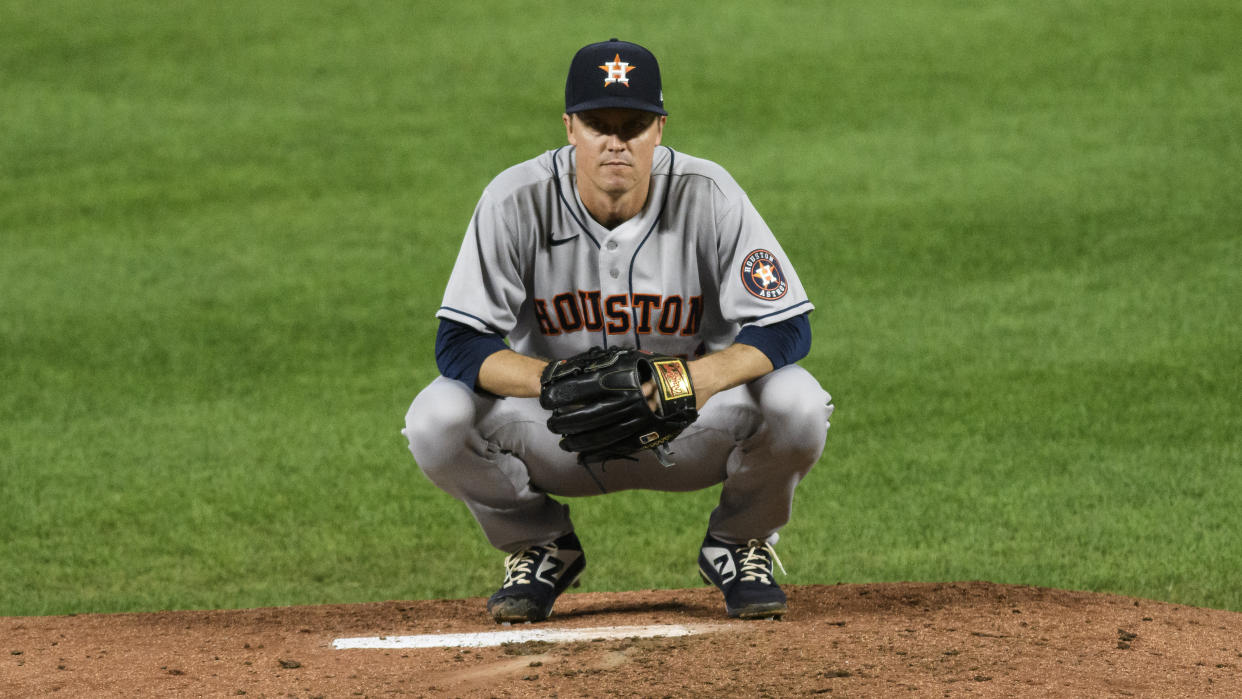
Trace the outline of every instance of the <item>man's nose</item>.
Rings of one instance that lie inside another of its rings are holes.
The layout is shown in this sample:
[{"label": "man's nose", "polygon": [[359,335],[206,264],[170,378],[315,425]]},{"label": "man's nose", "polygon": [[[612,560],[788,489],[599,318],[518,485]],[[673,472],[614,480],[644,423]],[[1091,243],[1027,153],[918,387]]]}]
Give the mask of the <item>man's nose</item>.
[{"label": "man's nose", "polygon": [[606,143],[607,148],[611,151],[617,151],[624,150],[626,146],[626,141],[617,133],[612,133],[608,135]]}]

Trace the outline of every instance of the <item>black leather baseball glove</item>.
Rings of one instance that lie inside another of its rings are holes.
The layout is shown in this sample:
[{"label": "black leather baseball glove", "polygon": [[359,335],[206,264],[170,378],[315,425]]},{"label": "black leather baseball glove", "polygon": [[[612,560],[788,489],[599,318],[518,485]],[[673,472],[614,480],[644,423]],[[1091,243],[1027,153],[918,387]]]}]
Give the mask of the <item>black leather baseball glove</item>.
[{"label": "black leather baseball glove", "polygon": [[[655,449],[657,457],[665,466],[670,466],[666,445],[697,419],[696,398],[686,362],[680,358],[627,348],[602,349],[597,347],[569,358],[551,362],[542,372],[540,404],[553,412],[547,423],[550,430],[561,435],[560,445],[563,450],[577,453],[582,464],[628,457],[644,449]],[[653,381],[657,408],[653,412],[642,390],[642,384]]]}]

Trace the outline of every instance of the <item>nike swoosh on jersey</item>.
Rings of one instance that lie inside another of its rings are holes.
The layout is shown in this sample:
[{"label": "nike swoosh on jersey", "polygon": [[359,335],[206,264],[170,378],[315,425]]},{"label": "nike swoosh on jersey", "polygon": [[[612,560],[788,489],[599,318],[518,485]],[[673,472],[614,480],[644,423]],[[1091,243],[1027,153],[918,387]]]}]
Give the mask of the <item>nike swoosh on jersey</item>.
[{"label": "nike swoosh on jersey", "polygon": [[566,238],[559,239],[551,238],[549,240],[550,245],[555,246],[563,244],[574,240],[579,237],[577,234]]}]

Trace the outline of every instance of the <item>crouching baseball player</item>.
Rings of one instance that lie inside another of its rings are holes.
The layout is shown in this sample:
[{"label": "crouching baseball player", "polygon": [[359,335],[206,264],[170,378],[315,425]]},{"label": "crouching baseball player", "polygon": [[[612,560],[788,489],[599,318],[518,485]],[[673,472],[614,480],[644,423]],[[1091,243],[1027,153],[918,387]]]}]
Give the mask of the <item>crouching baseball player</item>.
[{"label": "crouching baseball player", "polygon": [[486,605],[498,623],[547,619],[558,596],[581,576],[587,562],[566,506],[556,499],[636,489],[691,491],[723,483],[718,506],[711,512],[697,562],[701,576],[721,590],[730,617],[777,618],[786,612],[786,597],[774,578],[778,531],[789,521],[795,488],[822,454],[833,404],[815,378],[795,363],[810,351],[810,303],[792,264],[741,188],[721,166],[660,145],[667,120],[657,59],[642,46],[614,39],[584,47],[573,57],[566,82],[564,123],[568,144],[506,170],[488,185],[474,211],[443,298],[435,352],[440,375],[416,396],[406,416],[405,435],[416,462],[431,481],[466,504],[492,545],[506,553],[504,582]]}]

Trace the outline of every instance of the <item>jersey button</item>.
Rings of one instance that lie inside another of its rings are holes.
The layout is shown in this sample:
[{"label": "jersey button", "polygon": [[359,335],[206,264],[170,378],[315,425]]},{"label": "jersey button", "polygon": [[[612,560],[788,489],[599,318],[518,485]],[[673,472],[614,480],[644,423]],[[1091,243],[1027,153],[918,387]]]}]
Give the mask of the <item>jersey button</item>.
[{"label": "jersey button", "polygon": [[607,250],[612,251],[617,249],[618,245],[617,241],[608,241],[605,246]]},{"label": "jersey button", "polygon": [[619,277],[620,273],[619,269],[614,268],[610,270],[609,274],[611,278],[615,279]]}]

